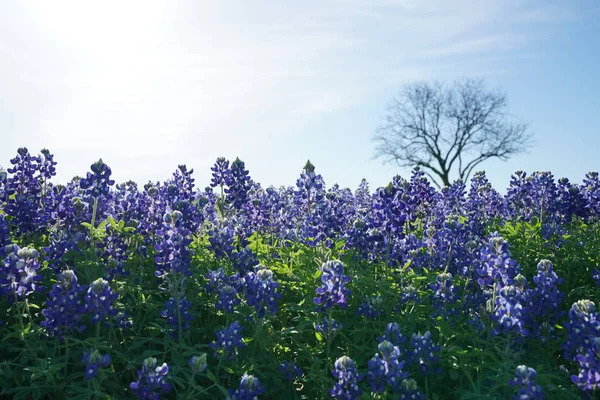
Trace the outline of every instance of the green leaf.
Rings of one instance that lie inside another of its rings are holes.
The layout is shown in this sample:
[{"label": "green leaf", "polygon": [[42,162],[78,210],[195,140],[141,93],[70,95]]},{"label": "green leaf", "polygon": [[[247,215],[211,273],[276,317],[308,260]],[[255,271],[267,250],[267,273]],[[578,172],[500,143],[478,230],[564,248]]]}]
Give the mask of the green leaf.
[{"label": "green leaf", "polygon": [[318,342],[319,340],[319,342],[323,341],[323,337],[322,337],[321,333],[320,333],[316,331],[315,330],[315,335]]},{"label": "green leaf", "polygon": [[452,368],[449,372],[449,375],[452,380],[457,380],[459,377],[459,372],[457,370],[453,369]]}]

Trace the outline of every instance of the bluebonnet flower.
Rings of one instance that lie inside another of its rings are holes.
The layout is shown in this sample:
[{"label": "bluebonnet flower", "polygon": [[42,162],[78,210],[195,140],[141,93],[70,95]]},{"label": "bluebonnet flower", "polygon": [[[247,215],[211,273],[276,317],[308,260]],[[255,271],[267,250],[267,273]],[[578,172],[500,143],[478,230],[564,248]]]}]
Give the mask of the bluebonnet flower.
[{"label": "bluebonnet flower", "polygon": [[79,285],[76,274],[71,270],[67,269],[58,274],[57,281],[53,286],[46,301],[46,308],[42,310],[45,320],[40,322],[40,326],[46,329],[48,335],[53,336],[55,335],[61,338],[74,331],[81,331],[85,330],[85,325],[81,324],[81,320],[85,312],[85,307],[82,298],[82,293],[87,289]]},{"label": "bluebonnet flower", "polygon": [[494,233],[480,251],[482,264],[477,270],[479,277],[478,281],[480,285],[484,287],[492,285],[496,282],[500,282],[505,285],[511,285],[515,277],[520,271],[520,267],[516,261],[512,259],[508,243],[501,237]]},{"label": "bluebonnet flower", "polygon": [[0,263],[0,294],[4,295],[10,303],[27,297],[34,292],[38,292],[46,289],[37,283],[41,281],[42,276],[37,274],[40,264],[37,260],[38,254],[37,250],[30,248],[20,248],[15,244],[5,246],[2,252],[5,256]]},{"label": "bluebonnet flower", "polygon": [[475,173],[471,181],[471,187],[468,194],[467,202],[465,206],[467,215],[469,219],[471,227],[478,232],[482,233],[486,223],[503,215],[504,209],[504,203],[501,196],[491,185],[483,171],[480,171]]},{"label": "bluebonnet flower", "polygon": [[362,394],[362,390],[357,384],[363,379],[363,375],[358,374],[354,361],[350,358],[346,356],[342,356],[335,361],[334,365],[335,369],[332,370],[332,374],[336,381],[333,388],[329,392],[332,397],[336,399],[352,400],[357,399]]},{"label": "bluebonnet flower", "polygon": [[57,163],[54,159],[54,155],[50,153],[49,149],[43,149],[40,151],[41,155],[39,158],[39,171],[41,176],[45,181],[56,175],[56,167]]},{"label": "bluebonnet flower", "polygon": [[[594,269],[593,271],[593,275],[592,276],[594,281],[597,286],[600,286],[600,272],[598,269]],[[0,222],[1,224],[1,220]]]},{"label": "bluebonnet flower", "polygon": [[400,359],[400,349],[388,341],[381,341],[378,346],[379,353],[376,353],[374,357],[368,362],[368,379],[372,390],[380,394],[385,390],[386,386],[391,387],[393,391],[397,391],[400,387],[402,380],[408,377],[408,373],[402,371],[403,363]]},{"label": "bluebonnet flower", "polygon": [[322,189],[324,185],[320,176],[315,173],[315,168],[313,164],[308,159],[300,176],[295,185],[300,189],[309,190],[317,190]]},{"label": "bluebonnet flower", "polygon": [[101,159],[90,166],[93,173],[87,172],[86,178],[81,178],[79,182],[82,189],[87,190],[91,196],[97,198],[101,196],[109,197],[110,193],[110,187],[114,185],[115,181],[110,178],[112,172],[109,166],[107,165]]},{"label": "bluebonnet flower", "polygon": [[407,219],[406,204],[404,200],[408,190],[407,185],[404,180],[397,177],[385,187],[377,189],[373,196],[373,200],[367,223],[369,227],[368,234],[371,245],[372,259],[386,262],[389,266],[394,266],[401,262],[402,252],[402,239],[404,239],[404,229]]},{"label": "bluebonnet flower", "polygon": [[455,306],[458,299],[458,288],[453,285],[452,278],[453,280],[452,274],[448,273],[442,273],[437,275],[435,284],[430,285],[430,289],[433,291],[432,296],[433,317],[441,315],[445,318],[456,311]]},{"label": "bluebonnet flower", "polygon": [[571,379],[582,391],[594,391],[598,389],[600,384],[600,337],[594,337],[588,345],[583,354],[578,354],[575,359],[580,369],[578,375],[572,375]]},{"label": "bluebonnet flower", "polygon": [[7,190],[8,174],[6,170],[4,170],[0,165],[0,209],[1,211],[7,198]]},{"label": "bluebonnet flower", "polygon": [[85,311],[92,315],[92,323],[98,323],[109,317],[113,317],[117,315],[118,311],[115,307],[115,303],[118,297],[118,293],[112,291],[108,281],[104,280],[103,278],[99,278],[90,284],[88,290],[84,296],[85,306]]},{"label": "bluebonnet flower", "polygon": [[399,400],[425,400],[426,396],[419,391],[417,383],[414,379],[404,379],[401,384]]},{"label": "bluebonnet flower", "polygon": [[383,301],[382,296],[378,295],[369,298],[364,302],[360,305],[355,314],[365,316],[368,318],[377,318],[383,314]]},{"label": "bluebonnet flower", "polygon": [[186,230],[192,232],[196,232],[204,220],[199,204],[199,200],[194,192],[194,183],[195,179],[192,177],[193,169],[188,170],[185,165],[179,165],[174,174],[172,179],[166,182],[163,191],[162,201],[169,210],[181,212],[179,224]]},{"label": "bluebonnet flower", "polygon": [[242,378],[239,386],[237,389],[229,391],[230,395],[226,400],[255,400],[266,390],[265,386],[261,385],[260,380],[253,375],[249,375],[245,373]]},{"label": "bluebonnet flower", "polygon": [[78,242],[82,241],[84,234],[82,233],[74,233],[69,229],[65,230],[60,230],[50,235],[49,236],[49,246],[41,248],[45,255],[44,259],[48,262],[48,266],[56,273],[59,273],[62,269],[67,269],[67,259],[65,256],[68,252],[77,248]]},{"label": "bluebonnet flower", "polygon": [[97,350],[91,351],[86,351],[82,358],[82,363],[84,363],[86,371],[85,376],[87,380],[89,380],[96,376],[101,368],[105,368],[109,366],[111,362],[110,355],[107,354],[103,355]]},{"label": "bluebonnet flower", "polygon": [[315,326],[315,330],[319,333],[326,338],[330,337],[344,326],[339,322],[334,319],[329,319],[325,316],[322,323],[317,323]]},{"label": "bluebonnet flower", "polygon": [[228,221],[223,221],[218,223],[214,223],[212,228],[209,231],[209,243],[208,248],[213,251],[217,258],[224,258],[232,256],[234,249],[233,242],[234,244],[234,229]]},{"label": "bluebonnet flower", "polygon": [[238,321],[235,321],[228,326],[218,331],[216,335],[217,337],[216,341],[211,343],[209,346],[215,350],[215,357],[222,355],[226,356],[230,360],[235,358],[238,353],[238,349],[245,347],[245,344],[242,336],[243,328]]},{"label": "bluebonnet flower", "polygon": [[586,217],[593,221],[597,221],[600,217],[600,181],[598,172],[590,172],[585,176],[581,190],[582,194],[584,198],[586,211]]},{"label": "bluebonnet flower", "polygon": [[588,216],[588,210],[586,207],[586,200],[579,186],[571,184],[567,178],[560,178],[557,183],[556,198],[556,210],[555,220],[561,224],[569,224],[575,216],[585,218]]},{"label": "bluebonnet flower", "polygon": [[178,332],[180,327],[179,325],[181,321],[181,329],[184,331],[190,327],[193,317],[190,312],[192,304],[184,295],[178,300],[172,297],[165,303],[165,309],[161,313],[162,318],[167,318],[168,330],[173,333]]},{"label": "bluebonnet flower", "polygon": [[219,186],[223,187],[231,178],[231,171],[229,168],[229,161],[222,157],[218,157],[214,165],[210,168],[212,172],[212,176],[210,186],[213,187]]},{"label": "bluebonnet flower", "polygon": [[491,318],[495,323],[494,330],[494,334],[499,334],[513,332],[521,336],[528,336],[530,331],[526,328],[527,324],[528,312],[522,307],[526,300],[523,292],[517,285],[509,285],[505,286],[498,286],[495,297],[495,306]]},{"label": "bluebonnet flower", "polygon": [[130,383],[130,387],[138,398],[144,400],[159,400],[162,394],[169,393],[172,389],[171,383],[165,382],[169,370],[168,365],[165,363],[158,367],[156,358],[149,357],[143,361],[142,369],[137,371],[138,378],[137,381]]},{"label": "bluebonnet flower", "polygon": [[236,288],[228,284],[226,284],[221,286],[219,290],[219,298],[215,304],[215,308],[224,312],[233,313],[235,306],[240,305],[240,300],[237,294]]},{"label": "bluebonnet flower", "polygon": [[40,158],[29,153],[28,149],[23,147],[18,149],[16,157],[10,160],[13,167],[6,170],[10,175],[3,186],[6,188],[2,189],[6,202],[4,209],[5,213],[11,217],[11,223],[17,234],[26,234],[35,232],[42,228],[45,223],[44,219],[45,217],[42,205],[42,190],[39,169]]},{"label": "bluebonnet flower", "polygon": [[119,311],[115,317],[116,323],[117,328],[124,329],[129,329],[133,326],[133,322],[130,316],[125,312]]},{"label": "bluebonnet flower", "polygon": [[236,209],[241,209],[243,205],[245,205],[248,200],[248,193],[251,187],[251,179],[249,176],[249,171],[245,169],[245,163],[238,158],[231,163],[230,170],[230,174],[226,176],[226,183],[228,187],[225,190],[227,201]]},{"label": "bluebonnet flower", "polygon": [[204,353],[199,356],[194,356],[190,358],[189,363],[193,373],[195,374],[203,372],[207,367],[207,357],[206,353]]},{"label": "bluebonnet flower", "polygon": [[301,377],[304,373],[302,369],[296,365],[295,361],[289,361],[285,360],[280,366],[278,370],[284,373],[284,378],[288,381],[292,381],[296,379]]},{"label": "bluebonnet flower", "polygon": [[180,211],[174,211],[165,213],[163,217],[163,228],[156,231],[156,235],[162,239],[155,247],[157,252],[155,257],[156,271],[156,276],[161,277],[166,274],[181,274],[185,276],[191,276],[191,272],[189,268],[191,261],[191,255],[187,247],[192,243],[191,234],[181,223],[183,215]]},{"label": "bluebonnet flower", "polygon": [[250,249],[246,247],[241,250],[231,254],[230,256],[233,266],[239,273],[244,274],[253,270],[254,267],[259,264],[258,256]]},{"label": "bluebonnet flower", "polygon": [[397,308],[399,308],[406,304],[411,303],[418,303],[420,300],[419,294],[417,288],[411,285],[406,285],[408,286],[402,287],[398,300]]},{"label": "bluebonnet flower", "polygon": [[347,307],[347,300],[350,295],[350,291],[345,285],[351,281],[350,277],[344,275],[344,266],[341,261],[337,260],[325,262],[321,268],[322,273],[321,278],[322,285],[316,291],[317,295],[314,299],[314,302],[317,306],[317,311],[324,311],[332,308],[336,305],[339,305],[343,309]]},{"label": "bluebonnet flower", "polygon": [[[532,278],[536,287],[526,292],[527,301],[527,310],[531,321],[532,327],[536,333],[540,333],[540,330],[543,325],[549,327],[550,333],[554,330],[553,326],[559,321],[563,314],[560,309],[560,305],[564,296],[558,289],[558,285],[562,283],[562,279],[558,278],[553,269],[552,263],[548,260],[541,260],[537,266],[537,275]],[[543,340],[548,339],[543,335],[538,335]]]},{"label": "bluebonnet flower", "polygon": [[9,224],[7,220],[4,215],[5,214],[0,214],[0,248],[2,248],[9,244],[10,240],[10,229]]},{"label": "bluebonnet flower", "polygon": [[204,276],[207,281],[205,285],[205,289],[208,294],[210,294],[220,290],[221,287],[226,280],[223,269],[221,268],[215,270],[211,270]]},{"label": "bluebonnet flower", "polygon": [[438,364],[439,362],[439,354],[440,346],[434,343],[431,337],[431,333],[428,331],[423,334],[418,333],[411,336],[409,348],[412,350],[407,355],[407,359],[406,361],[413,365],[416,365],[424,375],[437,374],[441,373],[441,369]]},{"label": "bluebonnet flower", "polygon": [[301,203],[305,204],[308,210],[310,210],[312,204],[320,202],[323,197],[324,182],[322,176],[315,173],[315,166],[308,160],[304,167],[302,172],[296,183],[298,190],[297,194],[299,195],[302,200]]},{"label": "bluebonnet flower", "polygon": [[586,353],[594,338],[600,336],[600,319],[596,310],[595,304],[589,300],[579,300],[573,304],[569,312],[569,320],[565,325],[567,333],[567,339],[563,346],[565,353],[565,358],[571,360],[575,360],[577,355]]},{"label": "bluebonnet flower", "polygon": [[116,275],[125,276],[129,275],[129,271],[125,271],[125,263],[129,257],[128,247],[126,241],[111,227],[107,227],[107,234],[102,244],[102,257],[107,267],[108,274],[107,275],[107,280],[111,281]]},{"label": "bluebonnet flower", "polygon": [[381,337],[377,337],[379,342],[387,341],[391,343],[395,346],[398,346],[401,350],[406,343],[407,339],[401,332],[399,324],[391,322],[387,324],[383,334]]},{"label": "bluebonnet flower", "polygon": [[518,400],[540,400],[546,398],[541,387],[535,383],[535,381],[537,374],[534,369],[523,365],[521,365],[516,368],[515,375],[509,382],[511,386],[519,388],[517,394],[513,396],[513,399]]},{"label": "bluebonnet flower", "polygon": [[260,265],[255,268],[257,272],[250,272],[244,277],[246,292],[246,297],[247,303],[255,309],[259,318],[265,315],[265,313],[276,314],[278,309],[278,299],[282,296],[277,291],[278,283],[273,280],[273,275],[272,271]]}]

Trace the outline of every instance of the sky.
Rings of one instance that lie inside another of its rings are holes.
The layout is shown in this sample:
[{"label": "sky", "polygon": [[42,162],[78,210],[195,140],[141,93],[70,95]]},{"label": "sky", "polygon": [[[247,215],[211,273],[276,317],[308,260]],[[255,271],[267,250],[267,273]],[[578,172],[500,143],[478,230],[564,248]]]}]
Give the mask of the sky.
[{"label": "sky", "polygon": [[600,170],[600,75],[600,1],[377,0],[231,1],[22,1],[0,0],[0,166],[7,168],[19,147],[25,146],[34,154],[47,147],[58,160],[56,182],[65,182],[75,175],[84,175],[99,157],[111,167],[116,181],[134,180],[140,183],[168,179],[180,163],[195,169],[196,183],[201,189],[210,183],[210,167],[219,156],[244,160],[252,178],[265,186],[293,185],[308,158],[327,183],[356,188],[363,177],[375,188],[387,184],[396,173],[409,178],[411,170],[385,164],[374,158],[373,131],[383,122],[386,105],[406,82],[482,78],[488,87],[506,92],[511,115],[530,124],[535,143],[529,152],[504,161],[492,160],[481,165],[496,188],[504,192],[514,171],[552,171],[554,175],[579,183],[587,172]]}]

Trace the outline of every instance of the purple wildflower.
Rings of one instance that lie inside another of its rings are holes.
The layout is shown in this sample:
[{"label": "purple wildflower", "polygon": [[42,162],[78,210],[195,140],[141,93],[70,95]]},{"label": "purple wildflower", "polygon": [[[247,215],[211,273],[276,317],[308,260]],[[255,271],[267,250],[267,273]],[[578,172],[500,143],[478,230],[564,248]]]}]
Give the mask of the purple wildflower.
[{"label": "purple wildflower", "polygon": [[255,400],[266,390],[265,386],[261,385],[260,380],[252,375],[245,373],[241,379],[240,384],[238,388],[234,390],[230,390],[230,395],[226,400]]},{"label": "purple wildflower", "polygon": [[97,350],[85,352],[82,358],[82,363],[84,363],[86,368],[85,378],[89,380],[96,376],[101,368],[107,368],[110,364],[111,360],[109,355],[103,355]]},{"label": "purple wildflower", "polygon": [[137,381],[130,383],[130,387],[138,398],[144,400],[159,400],[161,394],[165,394],[170,392],[172,388],[170,383],[165,382],[169,369],[167,364],[165,363],[158,367],[156,358],[149,357],[143,361],[142,369],[137,371],[138,378]]},{"label": "purple wildflower", "polygon": [[352,279],[344,274],[344,266],[341,261],[337,260],[325,262],[321,268],[322,273],[321,278],[322,285],[316,291],[317,295],[314,299],[314,302],[317,306],[317,311],[324,311],[332,308],[336,305],[339,305],[344,310],[347,306],[347,300],[350,295],[350,290],[345,286]]},{"label": "purple wildflower", "polygon": [[542,388],[534,382],[538,373],[533,369],[524,365],[519,365],[516,369],[514,378],[510,380],[509,385],[519,388],[517,394],[513,396],[513,399],[518,400],[522,400],[526,399],[533,400],[540,400],[545,398]]},{"label": "purple wildflower", "polygon": [[362,380],[364,376],[359,374],[356,368],[354,361],[350,358],[346,356],[342,356],[335,361],[334,365],[335,369],[332,370],[332,374],[336,381],[333,388],[329,392],[333,398],[338,399],[351,400],[358,399],[362,393],[362,389],[357,384]]}]

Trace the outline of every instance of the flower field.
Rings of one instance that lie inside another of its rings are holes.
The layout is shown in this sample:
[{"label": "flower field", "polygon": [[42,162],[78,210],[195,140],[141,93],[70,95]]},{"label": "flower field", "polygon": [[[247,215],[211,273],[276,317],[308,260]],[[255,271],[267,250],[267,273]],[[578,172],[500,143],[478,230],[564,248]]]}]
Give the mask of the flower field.
[{"label": "flower field", "polygon": [[100,160],[65,185],[53,183],[57,162],[47,149],[36,155],[21,147],[7,169],[0,174],[0,399],[508,399],[567,399],[596,398],[600,381],[600,317],[595,305],[600,296],[600,181],[597,173],[588,173],[580,184],[554,178],[550,172],[515,173],[505,194],[495,191],[480,171],[467,186],[461,182],[437,191],[417,168],[408,179],[395,176],[385,188],[370,188],[364,180],[355,191],[327,185],[309,161],[292,187],[264,187],[253,180],[244,162],[216,159],[210,182],[195,182],[192,171],[180,165],[166,183],[114,183],[109,166]]}]

